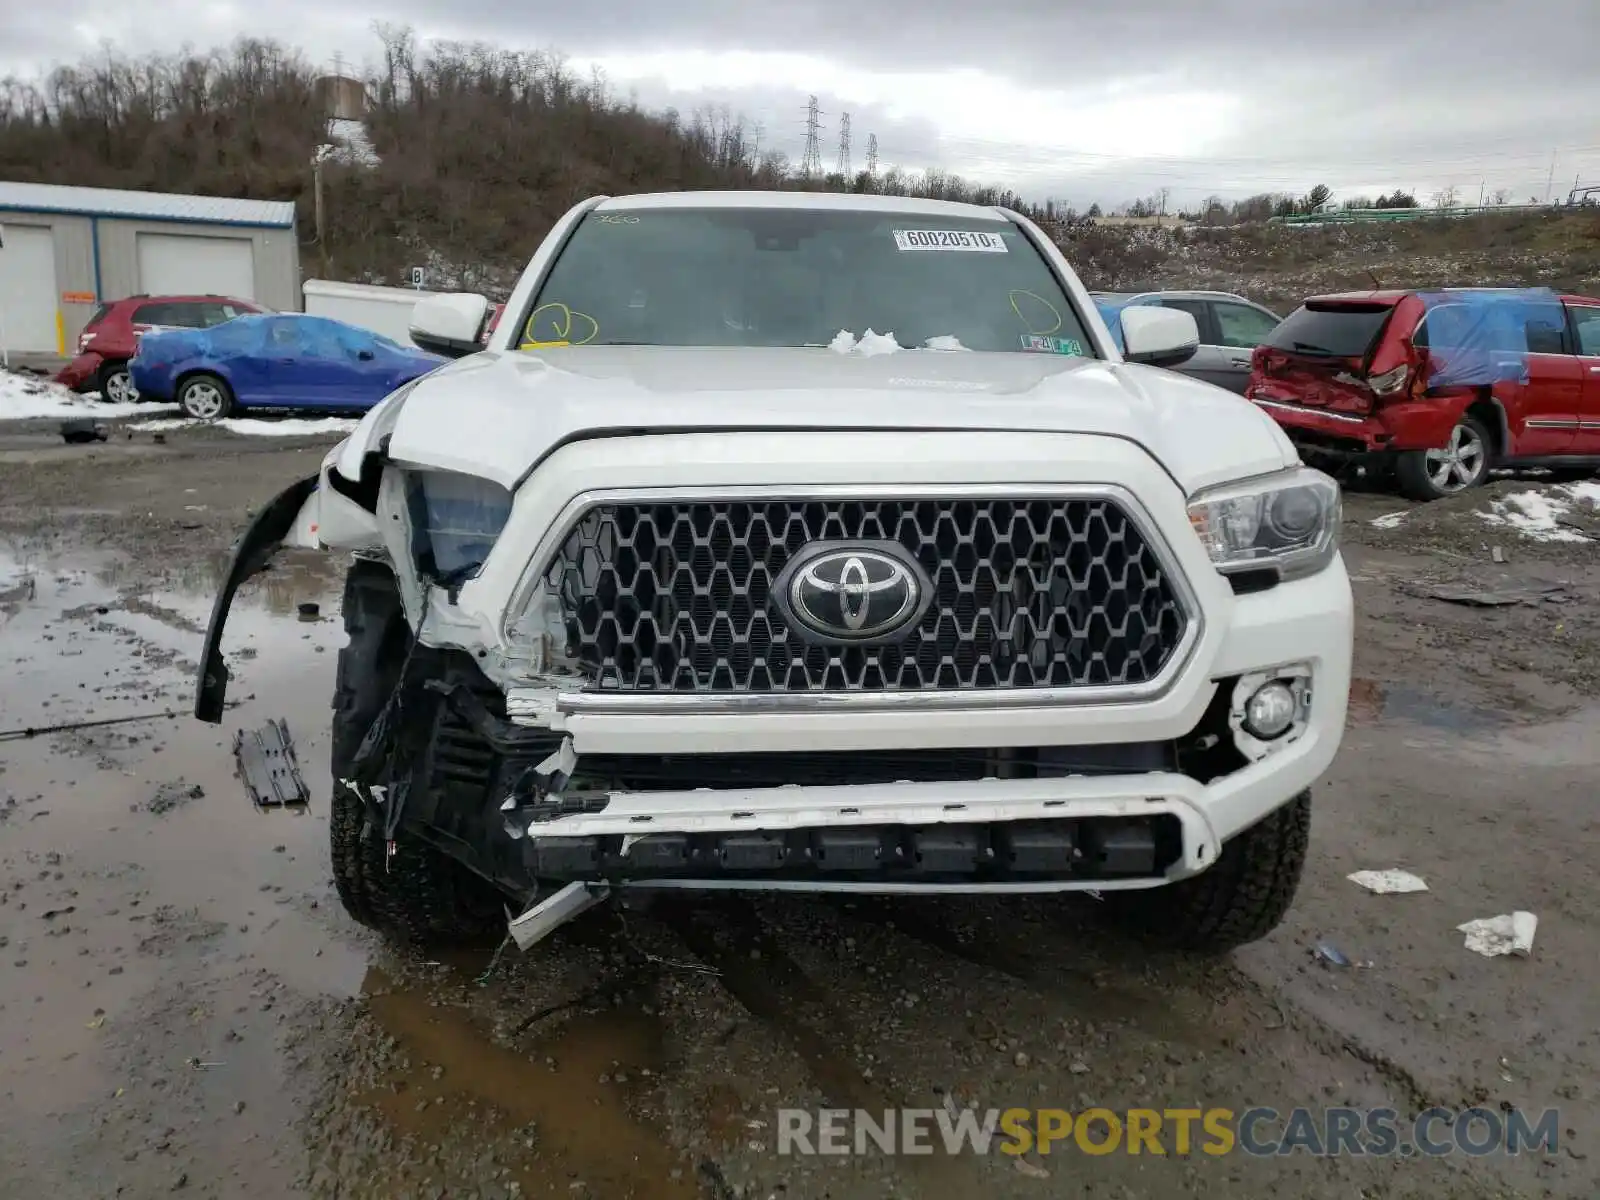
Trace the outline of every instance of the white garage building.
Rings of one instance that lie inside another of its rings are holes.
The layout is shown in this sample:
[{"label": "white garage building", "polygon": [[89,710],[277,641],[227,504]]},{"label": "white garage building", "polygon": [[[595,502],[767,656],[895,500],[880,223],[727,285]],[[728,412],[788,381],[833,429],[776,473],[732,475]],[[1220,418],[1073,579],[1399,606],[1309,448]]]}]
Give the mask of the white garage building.
[{"label": "white garage building", "polygon": [[300,310],[300,276],[293,202],[258,201],[0,181],[0,343],[9,353],[66,355],[98,304],[134,295],[215,294],[252,300],[276,311]]}]

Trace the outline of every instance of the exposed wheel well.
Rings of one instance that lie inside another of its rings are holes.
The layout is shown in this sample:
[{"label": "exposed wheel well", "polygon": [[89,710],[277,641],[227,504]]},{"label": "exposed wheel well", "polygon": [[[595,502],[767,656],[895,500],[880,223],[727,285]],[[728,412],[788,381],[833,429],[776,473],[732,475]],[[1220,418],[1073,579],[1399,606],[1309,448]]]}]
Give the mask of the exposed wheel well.
[{"label": "exposed wheel well", "polygon": [[1486,389],[1465,409],[1466,415],[1476,416],[1484,425],[1489,434],[1492,460],[1497,463],[1505,458],[1509,442],[1508,424],[1504,408]]},{"label": "exposed wheel well", "polygon": [[234,391],[229,380],[214,370],[202,368],[188,369],[174,379],[173,386],[173,396],[176,397],[187,382],[197,377],[206,376],[215,379],[227,389],[230,396],[234,396]]}]

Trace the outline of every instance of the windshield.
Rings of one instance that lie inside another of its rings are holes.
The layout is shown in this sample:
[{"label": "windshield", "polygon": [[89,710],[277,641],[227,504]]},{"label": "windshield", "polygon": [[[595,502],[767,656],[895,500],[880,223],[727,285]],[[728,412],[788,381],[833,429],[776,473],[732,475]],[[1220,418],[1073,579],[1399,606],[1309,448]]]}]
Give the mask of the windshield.
[{"label": "windshield", "polygon": [[1393,309],[1388,305],[1351,304],[1325,307],[1301,306],[1286,318],[1262,341],[1265,346],[1294,354],[1355,359],[1364,358],[1372,347]]},{"label": "windshield", "polygon": [[997,220],[840,210],[707,208],[592,212],[580,223],[550,272],[518,335],[519,349],[588,345],[822,347],[871,353],[902,348],[1095,355],[1078,316],[1046,261],[1015,225]]}]

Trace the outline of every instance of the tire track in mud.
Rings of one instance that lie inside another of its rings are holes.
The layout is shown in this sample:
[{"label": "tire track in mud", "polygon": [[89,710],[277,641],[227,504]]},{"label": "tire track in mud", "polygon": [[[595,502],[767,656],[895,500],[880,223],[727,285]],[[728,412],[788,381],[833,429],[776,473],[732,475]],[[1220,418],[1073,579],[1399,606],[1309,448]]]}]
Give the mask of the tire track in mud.
[{"label": "tire track in mud", "polygon": [[[876,1114],[909,1106],[906,1098],[889,1093],[868,1079],[839,1047],[853,1041],[853,1023],[823,995],[747,901],[728,901],[719,897],[717,902],[674,900],[661,902],[652,912],[703,964],[715,970],[725,991],[755,1018],[776,1033],[792,1047],[823,1094],[828,1107],[858,1109]],[[966,1200],[990,1190],[977,1168],[982,1162],[968,1157],[908,1156],[897,1157],[896,1164],[914,1188],[914,1195],[927,1200]],[[704,1161],[699,1169],[710,1200],[720,1200],[733,1195],[715,1162]]]}]

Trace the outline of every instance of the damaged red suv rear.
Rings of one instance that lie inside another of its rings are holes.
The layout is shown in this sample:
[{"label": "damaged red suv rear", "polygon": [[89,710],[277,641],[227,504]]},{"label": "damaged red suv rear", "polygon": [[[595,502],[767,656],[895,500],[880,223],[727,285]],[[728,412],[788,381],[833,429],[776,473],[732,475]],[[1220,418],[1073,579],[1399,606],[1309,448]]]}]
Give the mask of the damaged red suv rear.
[{"label": "damaged red suv rear", "polygon": [[1473,289],[1376,291],[1312,297],[1287,317],[1254,352],[1246,396],[1276,418],[1307,459],[1359,460],[1392,468],[1400,491],[1413,499],[1430,500],[1467,490],[1485,481],[1491,466],[1540,467],[1583,476],[1600,467],[1600,299],[1559,295],[1549,289]]}]

